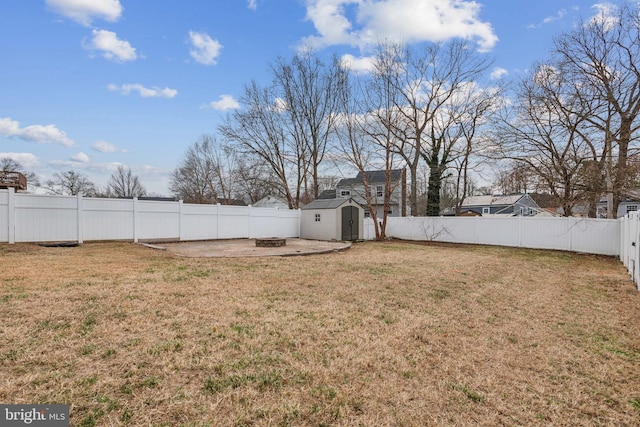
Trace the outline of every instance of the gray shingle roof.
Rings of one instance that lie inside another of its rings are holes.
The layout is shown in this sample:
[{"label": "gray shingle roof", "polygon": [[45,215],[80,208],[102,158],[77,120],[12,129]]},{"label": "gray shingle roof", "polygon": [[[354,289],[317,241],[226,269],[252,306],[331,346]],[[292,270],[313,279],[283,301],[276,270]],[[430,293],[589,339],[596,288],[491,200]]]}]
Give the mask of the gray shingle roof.
[{"label": "gray shingle roof", "polygon": [[343,204],[347,203],[350,199],[341,198],[337,199],[318,199],[314,200],[308,204],[301,208],[301,210],[318,209],[333,209],[337,208]]},{"label": "gray shingle roof", "polygon": [[[380,183],[385,183],[385,170],[379,170],[377,171],[365,171],[365,175],[369,184]],[[338,188],[346,187],[350,187],[354,185],[362,185],[362,173],[358,173],[355,178],[348,178],[340,180],[337,185]],[[392,182],[399,181],[402,175],[402,169],[391,170],[391,178]]]}]

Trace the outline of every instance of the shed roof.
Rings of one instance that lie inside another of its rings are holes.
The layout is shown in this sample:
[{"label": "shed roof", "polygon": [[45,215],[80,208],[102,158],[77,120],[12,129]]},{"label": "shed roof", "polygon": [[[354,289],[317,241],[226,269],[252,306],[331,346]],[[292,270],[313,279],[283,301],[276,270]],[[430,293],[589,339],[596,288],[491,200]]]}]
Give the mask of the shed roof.
[{"label": "shed roof", "polygon": [[320,209],[335,209],[348,202],[353,199],[316,199],[308,204],[301,208],[301,210]]}]

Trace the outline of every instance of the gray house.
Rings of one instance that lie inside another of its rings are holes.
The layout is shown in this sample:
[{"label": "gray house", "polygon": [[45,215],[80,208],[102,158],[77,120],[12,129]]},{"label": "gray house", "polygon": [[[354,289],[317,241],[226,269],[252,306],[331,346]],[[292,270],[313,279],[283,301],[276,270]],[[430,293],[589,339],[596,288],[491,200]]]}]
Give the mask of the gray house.
[{"label": "gray house", "polygon": [[[362,173],[358,173],[355,178],[348,178],[340,180],[336,186],[336,190],[326,190],[319,197],[319,199],[348,199],[352,198],[359,204],[365,207],[365,217],[370,217],[370,212],[368,211]],[[388,215],[398,217],[407,215],[407,200],[406,169],[391,170],[391,194]],[[378,218],[383,217],[384,201],[384,191],[386,178],[385,171],[365,171],[366,180],[369,186],[372,199],[372,204],[375,209]]]},{"label": "gray house", "polygon": [[483,216],[534,216],[544,210],[527,194],[515,194],[513,195],[500,195],[472,196],[465,199],[461,206],[461,212],[466,214],[473,213],[479,214]]},{"label": "gray house", "polygon": [[353,198],[336,198],[334,199],[317,199],[313,201],[301,208],[300,237],[304,239],[322,240],[351,241],[363,239],[364,233],[364,208],[355,202]]},{"label": "gray house", "polygon": [[[632,189],[625,192],[627,193],[620,202],[618,208],[616,218],[622,218],[628,213],[640,210],[640,189]],[[597,218],[607,218],[607,199],[603,197],[597,202]]]}]

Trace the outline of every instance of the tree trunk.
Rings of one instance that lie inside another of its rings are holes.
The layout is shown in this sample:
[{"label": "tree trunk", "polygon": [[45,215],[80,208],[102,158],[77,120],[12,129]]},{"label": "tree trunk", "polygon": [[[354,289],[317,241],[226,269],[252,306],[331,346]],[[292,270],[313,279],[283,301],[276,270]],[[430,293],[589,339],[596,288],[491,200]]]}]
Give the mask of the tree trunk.
[{"label": "tree trunk", "polygon": [[428,165],[430,169],[427,195],[426,216],[440,216],[440,198],[442,183],[442,173],[437,156],[428,161]]}]

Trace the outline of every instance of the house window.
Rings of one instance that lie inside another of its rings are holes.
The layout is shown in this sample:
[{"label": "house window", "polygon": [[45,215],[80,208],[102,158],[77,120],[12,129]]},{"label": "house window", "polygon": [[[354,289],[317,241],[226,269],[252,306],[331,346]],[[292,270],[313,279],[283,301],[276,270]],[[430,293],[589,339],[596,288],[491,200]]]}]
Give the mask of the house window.
[{"label": "house window", "polygon": [[315,216],[315,222],[320,222],[321,220],[321,215],[320,213],[316,213]]},{"label": "house window", "polygon": [[376,189],[376,197],[380,198],[383,197],[383,186],[377,186]]},{"label": "house window", "polygon": [[483,207],[482,210],[482,214],[489,214],[490,212],[490,208],[488,207]]},{"label": "house window", "polygon": [[626,211],[627,213],[637,211],[638,209],[638,205],[627,205],[626,207]]},{"label": "house window", "polygon": [[364,211],[364,217],[366,218],[370,218],[371,214],[370,216],[370,212],[368,209]]},{"label": "house window", "polygon": [[350,190],[341,190],[340,192],[340,196],[342,197],[346,197],[350,196]]}]

